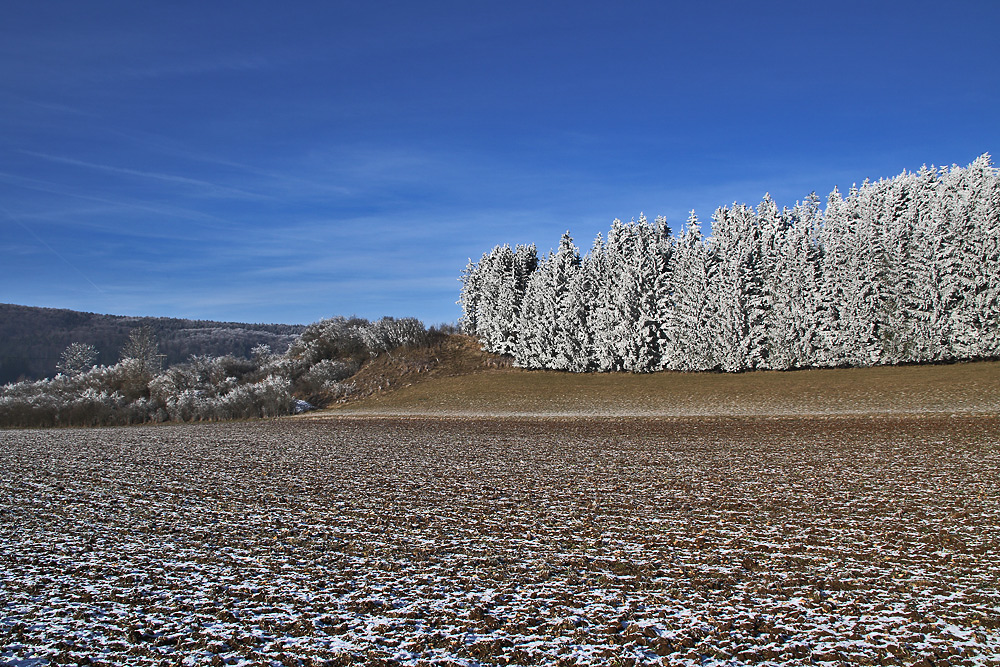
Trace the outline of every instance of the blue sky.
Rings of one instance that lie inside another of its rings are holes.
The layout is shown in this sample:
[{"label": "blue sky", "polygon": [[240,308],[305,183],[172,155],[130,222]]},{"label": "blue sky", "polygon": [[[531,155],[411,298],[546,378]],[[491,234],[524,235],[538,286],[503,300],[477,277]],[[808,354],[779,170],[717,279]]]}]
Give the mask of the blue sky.
[{"label": "blue sky", "polygon": [[967,164],[983,152],[1000,153],[1000,3],[996,2],[544,2],[97,2],[9,2],[0,25],[0,302],[110,313],[260,322],[306,323],[337,314],[417,316],[429,324],[457,320],[458,276],[466,263],[496,244],[533,242],[548,251],[568,229],[583,249],[616,218],[665,215],[676,230],[692,208],[706,221],[716,207],[736,201],[756,204],[767,191],[782,205],[869,178],[887,177],[928,164]]}]

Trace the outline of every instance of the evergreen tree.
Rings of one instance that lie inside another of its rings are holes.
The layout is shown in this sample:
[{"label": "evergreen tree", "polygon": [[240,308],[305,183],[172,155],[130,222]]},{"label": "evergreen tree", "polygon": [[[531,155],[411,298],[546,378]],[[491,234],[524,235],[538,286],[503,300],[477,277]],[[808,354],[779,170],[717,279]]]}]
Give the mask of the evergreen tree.
[{"label": "evergreen tree", "polygon": [[876,189],[867,181],[859,188],[852,188],[846,203],[852,231],[851,285],[845,310],[849,353],[848,364],[854,366],[867,366],[881,363],[884,349],[884,321],[887,308],[886,291],[889,276],[885,259],[885,235],[875,219],[873,201],[876,196]]},{"label": "evergreen tree", "polygon": [[958,228],[942,208],[938,193],[940,185],[937,171],[924,166],[913,178],[910,187],[916,213],[915,226],[912,237],[912,261],[913,291],[908,306],[910,313],[910,335],[914,342],[914,361],[950,359],[955,353],[951,317],[960,296],[959,241],[954,235]]},{"label": "evergreen tree", "polygon": [[557,361],[557,369],[575,372],[593,371],[594,365],[592,334],[590,319],[590,308],[593,298],[592,274],[580,258],[571,272],[570,279],[563,307],[557,320],[556,330],[564,337],[562,345],[562,361]]},{"label": "evergreen tree", "polygon": [[618,300],[616,290],[618,286],[615,272],[618,266],[609,261],[607,247],[600,233],[596,238],[590,252],[583,262],[582,267],[589,279],[591,297],[588,318],[588,331],[591,347],[591,364],[596,370],[604,372],[622,369],[616,342],[618,319]]},{"label": "evergreen tree", "polygon": [[788,368],[791,362],[789,341],[793,335],[795,313],[787,296],[795,292],[795,287],[786,281],[794,276],[786,272],[782,276],[786,254],[787,232],[789,224],[789,213],[780,210],[769,194],[765,195],[756,212],[756,224],[759,229],[759,270],[761,290],[758,306],[763,327],[763,337],[760,347],[759,357],[754,363],[755,368]]},{"label": "evergreen tree", "polygon": [[483,256],[478,264],[469,263],[462,277],[463,285],[460,300],[463,310],[463,330],[479,337],[485,350],[500,354],[511,354],[516,345],[521,307],[529,276],[537,268],[537,251],[534,245],[520,245],[513,251],[508,244],[495,247]]},{"label": "evergreen tree", "polygon": [[924,309],[918,296],[923,267],[918,264],[917,232],[919,212],[914,192],[914,177],[904,172],[883,184],[880,213],[877,217],[884,239],[882,246],[885,265],[884,307],[882,315],[882,363],[895,364],[919,360],[921,356],[919,334],[925,320]]},{"label": "evergreen tree", "polygon": [[[470,335],[478,335],[478,323],[477,319],[478,305],[482,294],[480,270],[482,259],[478,264],[470,258],[460,278],[462,285],[458,303],[461,307],[462,313],[459,323],[463,332]],[[489,253],[483,255],[484,260]]]},{"label": "evergreen tree", "polygon": [[945,214],[951,225],[951,232],[956,244],[957,272],[955,302],[950,316],[954,354],[958,358],[1000,355],[1000,248],[1000,177],[992,166],[989,154],[983,154],[966,169],[955,167],[941,179]]},{"label": "evergreen tree", "polygon": [[614,268],[603,238],[598,234],[590,251],[582,265],[590,280],[591,303],[588,320],[589,335],[591,343],[591,362],[596,370],[603,372],[621,370],[621,361],[618,356],[618,348],[616,339],[618,322],[617,285],[613,275]]},{"label": "evergreen tree", "polygon": [[969,166],[969,198],[972,204],[970,212],[976,232],[977,261],[969,260],[973,268],[968,275],[977,275],[973,282],[976,286],[970,310],[976,313],[975,320],[979,345],[971,350],[975,356],[988,357],[1000,356],[1000,172],[992,166],[990,154],[983,154]]},{"label": "evergreen tree", "polygon": [[821,292],[822,284],[821,263],[822,255],[818,238],[822,224],[822,213],[817,196],[813,192],[805,201],[796,205],[788,215],[789,223],[778,255],[771,293],[774,311],[770,326],[774,327],[770,334],[771,348],[770,367],[774,369],[801,368],[821,365],[822,335],[822,324],[826,318],[822,308]]},{"label": "evergreen tree", "polygon": [[509,245],[497,246],[487,255],[483,257],[480,263],[480,296],[477,303],[476,316],[477,335],[485,350],[496,353],[508,352],[507,346],[514,337],[515,322],[513,318],[515,306],[514,281],[514,254]]},{"label": "evergreen tree", "polygon": [[636,239],[636,259],[633,265],[633,278],[638,287],[639,298],[638,311],[638,328],[640,343],[633,370],[639,372],[662,370],[666,366],[667,358],[672,352],[668,326],[669,313],[672,308],[672,286],[670,266],[674,249],[670,231],[665,218],[659,217],[651,224],[647,223],[645,216],[640,215],[640,219],[634,228]]},{"label": "evergreen tree", "polygon": [[850,340],[848,304],[852,294],[856,290],[854,268],[856,248],[856,235],[852,225],[853,219],[839,190],[836,186],[828,197],[820,239],[823,250],[821,265],[822,284],[821,289],[821,338],[823,343],[819,357],[820,366],[847,366],[853,359],[853,347]]},{"label": "evergreen tree", "polygon": [[517,325],[528,277],[537,265],[537,253],[534,246],[520,246],[514,251],[509,245],[499,246],[481,260],[479,271],[479,296],[476,306],[476,318],[477,334],[486,350],[499,354],[511,354],[516,346],[518,331]]},{"label": "evergreen tree", "polygon": [[717,304],[711,290],[716,281],[718,265],[716,253],[704,242],[700,222],[692,210],[676,245],[672,258],[672,307],[667,322],[668,337],[672,345],[672,352],[666,360],[666,367],[673,370],[692,371],[715,370],[720,363],[712,329],[716,316]]},{"label": "evergreen tree", "polygon": [[580,266],[580,255],[568,232],[562,238],[558,249],[547,257],[530,276],[527,284],[519,319],[520,337],[513,351],[515,359],[519,365],[532,368],[568,369],[576,363],[575,356],[580,347],[580,336],[566,327],[574,319],[568,315],[570,286]]},{"label": "evergreen tree", "polygon": [[722,369],[731,372],[763,367],[767,348],[766,313],[761,238],[754,211],[745,205],[734,205],[731,209],[727,207],[719,208],[713,218],[711,244],[718,257],[719,267],[713,290],[718,300],[718,309],[713,324]]},{"label": "evergreen tree", "polygon": [[595,365],[600,370],[624,370],[634,372],[646,372],[663,368],[668,346],[667,322],[671,305],[670,264],[673,245],[665,219],[659,218],[652,224],[641,214],[639,220],[625,223],[615,219],[605,244],[598,237],[587,265],[587,271],[591,276],[594,302],[591,321]]}]

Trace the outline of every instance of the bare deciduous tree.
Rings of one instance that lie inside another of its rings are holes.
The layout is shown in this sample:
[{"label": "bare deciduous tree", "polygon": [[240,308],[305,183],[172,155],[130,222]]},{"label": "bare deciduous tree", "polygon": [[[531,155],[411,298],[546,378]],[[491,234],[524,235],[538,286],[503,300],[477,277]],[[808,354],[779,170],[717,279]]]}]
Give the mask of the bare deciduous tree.
[{"label": "bare deciduous tree", "polygon": [[121,360],[134,359],[143,362],[145,368],[151,372],[158,371],[161,365],[157,339],[151,327],[147,325],[131,330],[129,338],[121,353]]}]

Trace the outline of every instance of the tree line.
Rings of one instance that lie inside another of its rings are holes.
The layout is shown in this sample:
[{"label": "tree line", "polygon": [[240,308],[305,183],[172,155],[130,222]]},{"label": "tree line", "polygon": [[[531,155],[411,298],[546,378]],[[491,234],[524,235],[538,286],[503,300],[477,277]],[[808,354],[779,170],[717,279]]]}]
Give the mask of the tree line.
[{"label": "tree line", "polygon": [[846,196],[834,188],[823,207],[815,194],[791,208],[779,208],[769,195],[755,208],[740,203],[716,209],[707,237],[694,211],[676,237],[663,218],[614,221],[605,239],[600,234],[584,256],[567,231],[556,250],[540,258],[535,245],[498,245],[467,266],[461,278],[462,330],[478,337],[486,351],[512,356],[517,366],[572,371],[728,371],[876,365],[986,358],[1000,356],[1000,176],[986,153],[967,167],[930,168],[852,187]]}]

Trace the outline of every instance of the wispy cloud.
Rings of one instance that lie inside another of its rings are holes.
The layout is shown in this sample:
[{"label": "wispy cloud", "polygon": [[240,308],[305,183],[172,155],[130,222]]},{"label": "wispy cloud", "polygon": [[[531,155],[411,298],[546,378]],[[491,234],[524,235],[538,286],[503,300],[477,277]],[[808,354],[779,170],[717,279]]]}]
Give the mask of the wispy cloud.
[{"label": "wispy cloud", "polygon": [[105,70],[106,76],[118,78],[157,78],[222,73],[255,72],[278,69],[286,64],[280,59],[253,54],[223,54],[210,59],[188,59],[178,58],[177,54],[170,54],[168,58],[158,62],[139,66],[127,64],[120,67]]},{"label": "wispy cloud", "polygon": [[0,100],[9,110],[23,116],[25,111],[30,110],[35,113],[41,112],[54,113],[64,116],[94,117],[95,115],[76,106],[17,95],[4,90],[0,95]]},{"label": "wispy cloud", "polygon": [[75,264],[68,259],[43,239],[30,227],[24,223],[4,207],[0,207],[0,213],[10,221],[16,224],[61,261],[71,268],[99,293],[105,292],[85,273]]},{"label": "wispy cloud", "polygon": [[268,196],[204,180],[164,173],[146,171],[96,163],[69,157],[49,154],[33,151],[21,150],[20,153],[56,163],[70,165],[92,170],[181,185],[193,187],[205,191],[207,195],[254,200],[271,199]]},{"label": "wispy cloud", "polygon": [[[72,199],[103,204],[120,213],[125,210],[146,214],[138,220],[145,220],[151,215],[156,218],[194,221],[201,225],[201,230],[225,230],[233,228],[231,221],[202,211],[156,202],[150,202],[124,197],[105,197],[82,192],[77,188],[53,182],[27,178],[0,171],[0,182],[5,182],[18,188],[49,194]],[[98,228],[113,229],[131,234],[160,238],[175,237],[182,231],[176,227],[168,229],[137,225],[133,225],[123,230],[120,225],[112,225],[101,218],[82,214],[90,210],[89,206],[77,212],[81,215],[73,215],[64,208],[54,215],[48,216],[44,209],[21,214],[22,216],[37,219],[47,218],[54,221]]]}]

